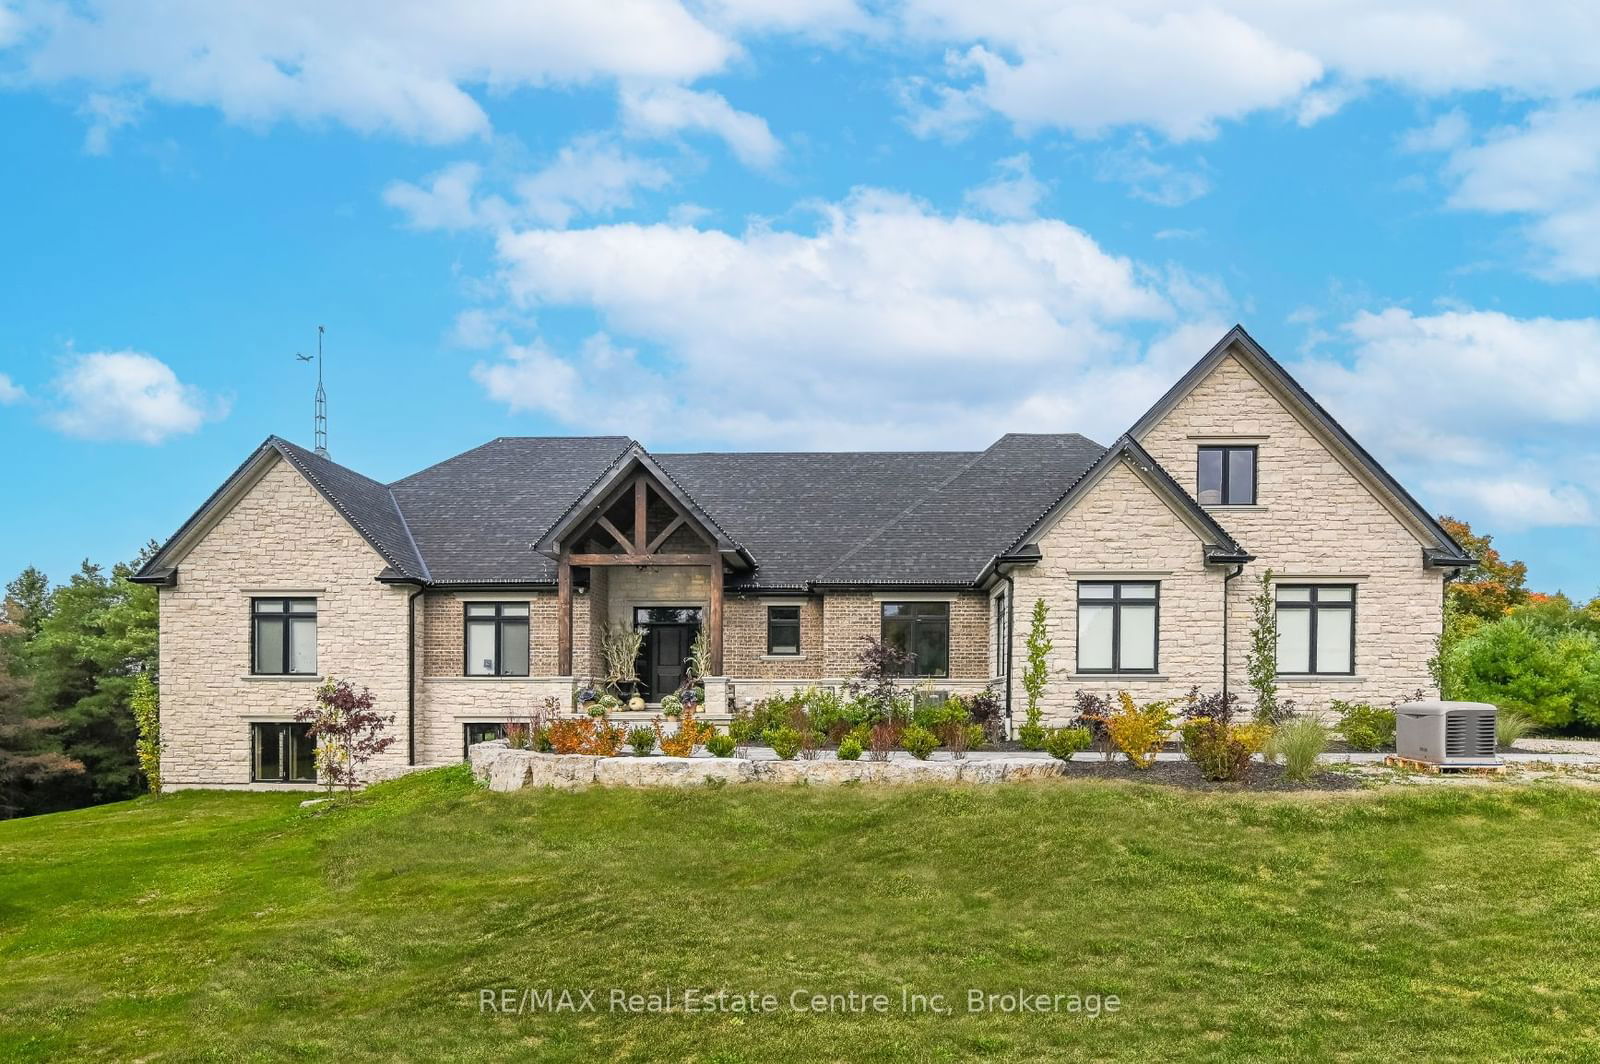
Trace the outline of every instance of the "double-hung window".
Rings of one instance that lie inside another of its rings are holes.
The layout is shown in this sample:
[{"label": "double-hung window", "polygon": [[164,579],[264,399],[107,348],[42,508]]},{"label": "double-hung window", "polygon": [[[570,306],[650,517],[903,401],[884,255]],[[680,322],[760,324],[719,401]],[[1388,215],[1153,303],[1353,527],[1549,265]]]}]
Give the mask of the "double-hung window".
[{"label": "double-hung window", "polygon": [[905,674],[910,676],[943,678],[949,675],[949,602],[883,602],[881,606],[881,636],[883,641],[909,655],[910,661]]},{"label": "double-hung window", "polygon": [[527,676],[529,672],[529,605],[525,602],[467,602],[465,606],[465,673],[469,676]]},{"label": "double-hung window", "polygon": [[258,675],[314,675],[317,671],[317,601],[311,598],[254,598],[252,602],[252,673]]},{"label": "double-hung window", "polygon": [[1197,499],[1202,506],[1232,505],[1253,505],[1256,501],[1257,446],[1203,446],[1198,449]]},{"label": "double-hung window", "polygon": [[1281,674],[1353,674],[1353,653],[1355,610],[1355,589],[1353,585],[1278,585],[1276,589],[1277,651],[1277,671]]},{"label": "double-hung window", "polygon": [[767,655],[772,656],[797,656],[801,653],[800,630],[800,606],[768,606],[767,611]]},{"label": "double-hung window", "polygon": [[1154,582],[1087,581],[1078,583],[1078,606],[1077,671],[1081,673],[1154,673],[1158,668],[1159,585]]},{"label": "double-hung window", "polygon": [[315,740],[309,735],[309,725],[296,723],[252,723],[252,780],[259,782],[316,782]]}]

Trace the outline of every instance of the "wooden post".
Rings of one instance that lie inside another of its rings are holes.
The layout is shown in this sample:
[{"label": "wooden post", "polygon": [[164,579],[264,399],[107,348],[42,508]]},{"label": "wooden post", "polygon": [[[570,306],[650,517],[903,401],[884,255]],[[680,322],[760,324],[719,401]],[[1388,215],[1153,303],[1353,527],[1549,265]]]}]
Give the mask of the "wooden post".
[{"label": "wooden post", "polygon": [[723,566],[720,556],[714,556],[709,568],[711,581],[709,599],[708,635],[711,674],[719,677],[723,675]]},{"label": "wooden post", "polygon": [[558,562],[558,673],[567,678],[573,675],[573,612],[571,563],[564,555]]},{"label": "wooden post", "polygon": [[648,554],[647,513],[646,483],[643,476],[638,476],[634,482],[634,554]]}]

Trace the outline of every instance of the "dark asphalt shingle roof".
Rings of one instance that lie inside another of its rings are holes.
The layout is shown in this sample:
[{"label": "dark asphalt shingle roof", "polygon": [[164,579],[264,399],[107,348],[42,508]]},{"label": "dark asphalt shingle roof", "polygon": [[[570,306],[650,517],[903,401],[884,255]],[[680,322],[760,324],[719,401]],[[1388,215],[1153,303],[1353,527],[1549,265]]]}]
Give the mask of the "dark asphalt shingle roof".
[{"label": "dark asphalt shingle roof", "polygon": [[[1101,446],[1076,434],[1011,434],[981,452],[652,453],[655,463],[756,563],[755,571],[730,575],[731,589],[799,589],[814,584],[971,584],[995,554],[1004,551],[1105,452]],[[389,563],[390,575],[438,584],[552,584],[557,565],[533,546],[578,499],[636,446],[629,437],[502,437],[386,486],[275,436],[262,445],[278,451],[310,480]],[[152,574],[166,564],[166,548],[152,562]]]}]

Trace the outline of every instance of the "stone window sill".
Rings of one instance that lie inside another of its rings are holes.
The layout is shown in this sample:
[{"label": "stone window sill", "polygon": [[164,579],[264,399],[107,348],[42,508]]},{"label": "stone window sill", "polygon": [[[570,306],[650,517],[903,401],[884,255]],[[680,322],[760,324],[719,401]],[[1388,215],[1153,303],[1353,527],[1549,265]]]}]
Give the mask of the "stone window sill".
[{"label": "stone window sill", "polygon": [[319,683],[325,678],[321,675],[299,674],[248,674],[241,677],[241,680],[252,682],[306,683]]},{"label": "stone window sill", "polygon": [[475,675],[471,676],[458,675],[424,677],[424,683],[464,683],[471,684],[494,683],[511,683],[518,684],[562,681],[566,677],[512,676]]},{"label": "stone window sill", "polygon": [[1277,682],[1287,684],[1350,683],[1359,683],[1364,681],[1364,677],[1357,675],[1335,674],[1297,674],[1285,675],[1281,674],[1276,677]]},{"label": "stone window sill", "polygon": [[759,660],[766,662],[802,662],[806,660],[806,656],[803,652],[799,654],[767,654],[761,655]]},{"label": "stone window sill", "polygon": [[1088,674],[1072,674],[1067,677],[1069,681],[1090,683],[1095,682],[1166,682],[1169,678],[1165,675],[1145,673],[1092,673]]},{"label": "stone window sill", "polygon": [[1202,506],[1207,512],[1232,512],[1237,513],[1241,512],[1248,513],[1267,511],[1268,507],[1260,504],[1215,504]]}]

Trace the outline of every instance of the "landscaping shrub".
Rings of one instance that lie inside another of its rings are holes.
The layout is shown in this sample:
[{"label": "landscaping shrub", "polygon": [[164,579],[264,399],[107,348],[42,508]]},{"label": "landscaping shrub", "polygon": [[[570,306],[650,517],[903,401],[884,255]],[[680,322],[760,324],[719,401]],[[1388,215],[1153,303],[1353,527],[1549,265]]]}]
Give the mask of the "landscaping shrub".
[{"label": "landscaping shrub", "polygon": [[773,729],[765,734],[766,741],[780,759],[785,760],[792,760],[800,750],[802,741],[800,733],[792,727],[785,726]]},{"label": "landscaping shrub", "polygon": [[160,735],[158,691],[148,673],[141,672],[134,679],[129,705],[137,728],[136,753],[141,772],[145,777],[149,793],[159,795],[161,786],[160,757],[162,746]]},{"label": "landscaping shrub", "polygon": [[602,718],[586,718],[558,719],[551,722],[548,729],[550,751],[559,754],[585,754],[601,756],[615,756],[626,740],[628,733],[625,729]]},{"label": "landscaping shrub", "polygon": [[527,725],[519,723],[512,723],[505,726],[507,746],[511,749],[531,749],[533,744],[531,732]]},{"label": "landscaping shrub", "polygon": [[1113,712],[1111,699],[1078,688],[1073,694],[1074,714],[1068,726],[1084,728],[1090,732],[1092,740],[1091,745],[1099,748],[1107,761],[1112,760],[1116,749],[1106,724]]},{"label": "landscaping shrub", "polygon": [[1353,703],[1334,699],[1329,706],[1339,717],[1338,728],[1347,746],[1356,751],[1375,751],[1392,749],[1395,741],[1396,717],[1394,710],[1363,703]]},{"label": "landscaping shrub", "polygon": [[938,745],[938,737],[931,731],[919,725],[913,725],[903,730],[900,739],[901,747],[919,760],[927,760]]},{"label": "landscaping shrub", "polygon": [[876,722],[870,727],[868,743],[869,759],[875,761],[887,761],[892,751],[899,744],[904,727],[899,721],[892,719]]},{"label": "landscaping shrub", "polygon": [[848,761],[855,761],[860,759],[863,753],[862,743],[852,734],[846,736],[841,740],[837,749],[837,759]]},{"label": "landscaping shrub", "polygon": [[1559,728],[1581,721],[1600,725],[1600,637],[1576,627],[1551,627],[1535,617],[1514,616],[1485,625],[1449,649],[1443,665],[1451,680],[1452,696],[1462,700],[1486,702],[1524,715],[1541,728]]},{"label": "landscaping shrub", "polygon": [[668,694],[661,698],[660,703],[662,714],[669,719],[677,719],[683,714],[685,707],[683,700],[675,694]]},{"label": "landscaping shrub", "polygon": [[1021,680],[1026,696],[1026,721],[1018,730],[1019,741],[1025,750],[1040,750],[1046,737],[1042,722],[1042,709],[1040,704],[1048,681],[1048,656],[1054,646],[1048,635],[1047,623],[1048,607],[1041,597],[1034,604],[1031,616],[1030,628],[1026,643],[1026,664]]},{"label": "landscaping shrub", "polygon": [[1330,737],[1329,729],[1319,721],[1310,717],[1298,717],[1276,728],[1265,750],[1269,760],[1282,761],[1287,778],[1300,782],[1308,781],[1316,771],[1319,756],[1326,751]]},{"label": "landscaping shrub", "polygon": [[653,753],[657,744],[658,736],[655,727],[641,725],[635,727],[628,732],[627,741],[636,756],[646,756]]},{"label": "landscaping shrub", "polygon": [[1120,708],[1106,719],[1105,724],[1112,743],[1121,751],[1137,769],[1147,769],[1155,763],[1156,755],[1172,728],[1172,701],[1156,701],[1140,707],[1127,692],[1118,692]]},{"label": "landscaping shrub", "polygon": [[1205,717],[1194,717],[1185,721],[1180,730],[1185,754],[1200,767],[1204,779],[1219,781],[1240,781],[1247,776],[1252,756],[1262,750],[1272,735],[1272,726],[1261,722],[1242,725],[1235,725]]},{"label": "landscaping shrub", "polygon": [[398,740],[397,736],[383,734],[394,723],[394,715],[384,716],[375,710],[375,698],[367,688],[356,689],[350,682],[329,677],[317,689],[314,704],[296,714],[296,721],[310,725],[308,732],[316,742],[316,760],[320,778],[331,794],[335,785],[343,785],[349,793],[361,782],[361,768]]},{"label": "landscaping shrub", "polygon": [[1004,702],[993,686],[987,686],[983,691],[965,699],[969,720],[983,731],[984,743],[994,743],[1002,741],[1005,737]]},{"label": "landscaping shrub", "polygon": [[1496,741],[1498,750],[1509,750],[1517,740],[1536,734],[1537,729],[1531,718],[1515,710],[1499,710],[1496,719]]},{"label": "landscaping shrub", "polygon": [[716,757],[723,758],[732,756],[736,748],[736,742],[732,736],[724,733],[718,733],[710,736],[705,740],[705,746],[708,752]]},{"label": "landscaping shrub", "polygon": [[1089,729],[1081,727],[1062,727],[1051,729],[1044,743],[1044,749],[1054,757],[1064,761],[1070,760],[1074,753],[1088,749],[1094,739]]},{"label": "landscaping shrub", "polygon": [[662,735],[660,741],[662,752],[670,756],[683,757],[692,756],[695,747],[703,743],[716,733],[714,726],[696,720],[694,710],[686,705],[683,709],[681,719],[675,733],[670,735]]}]

